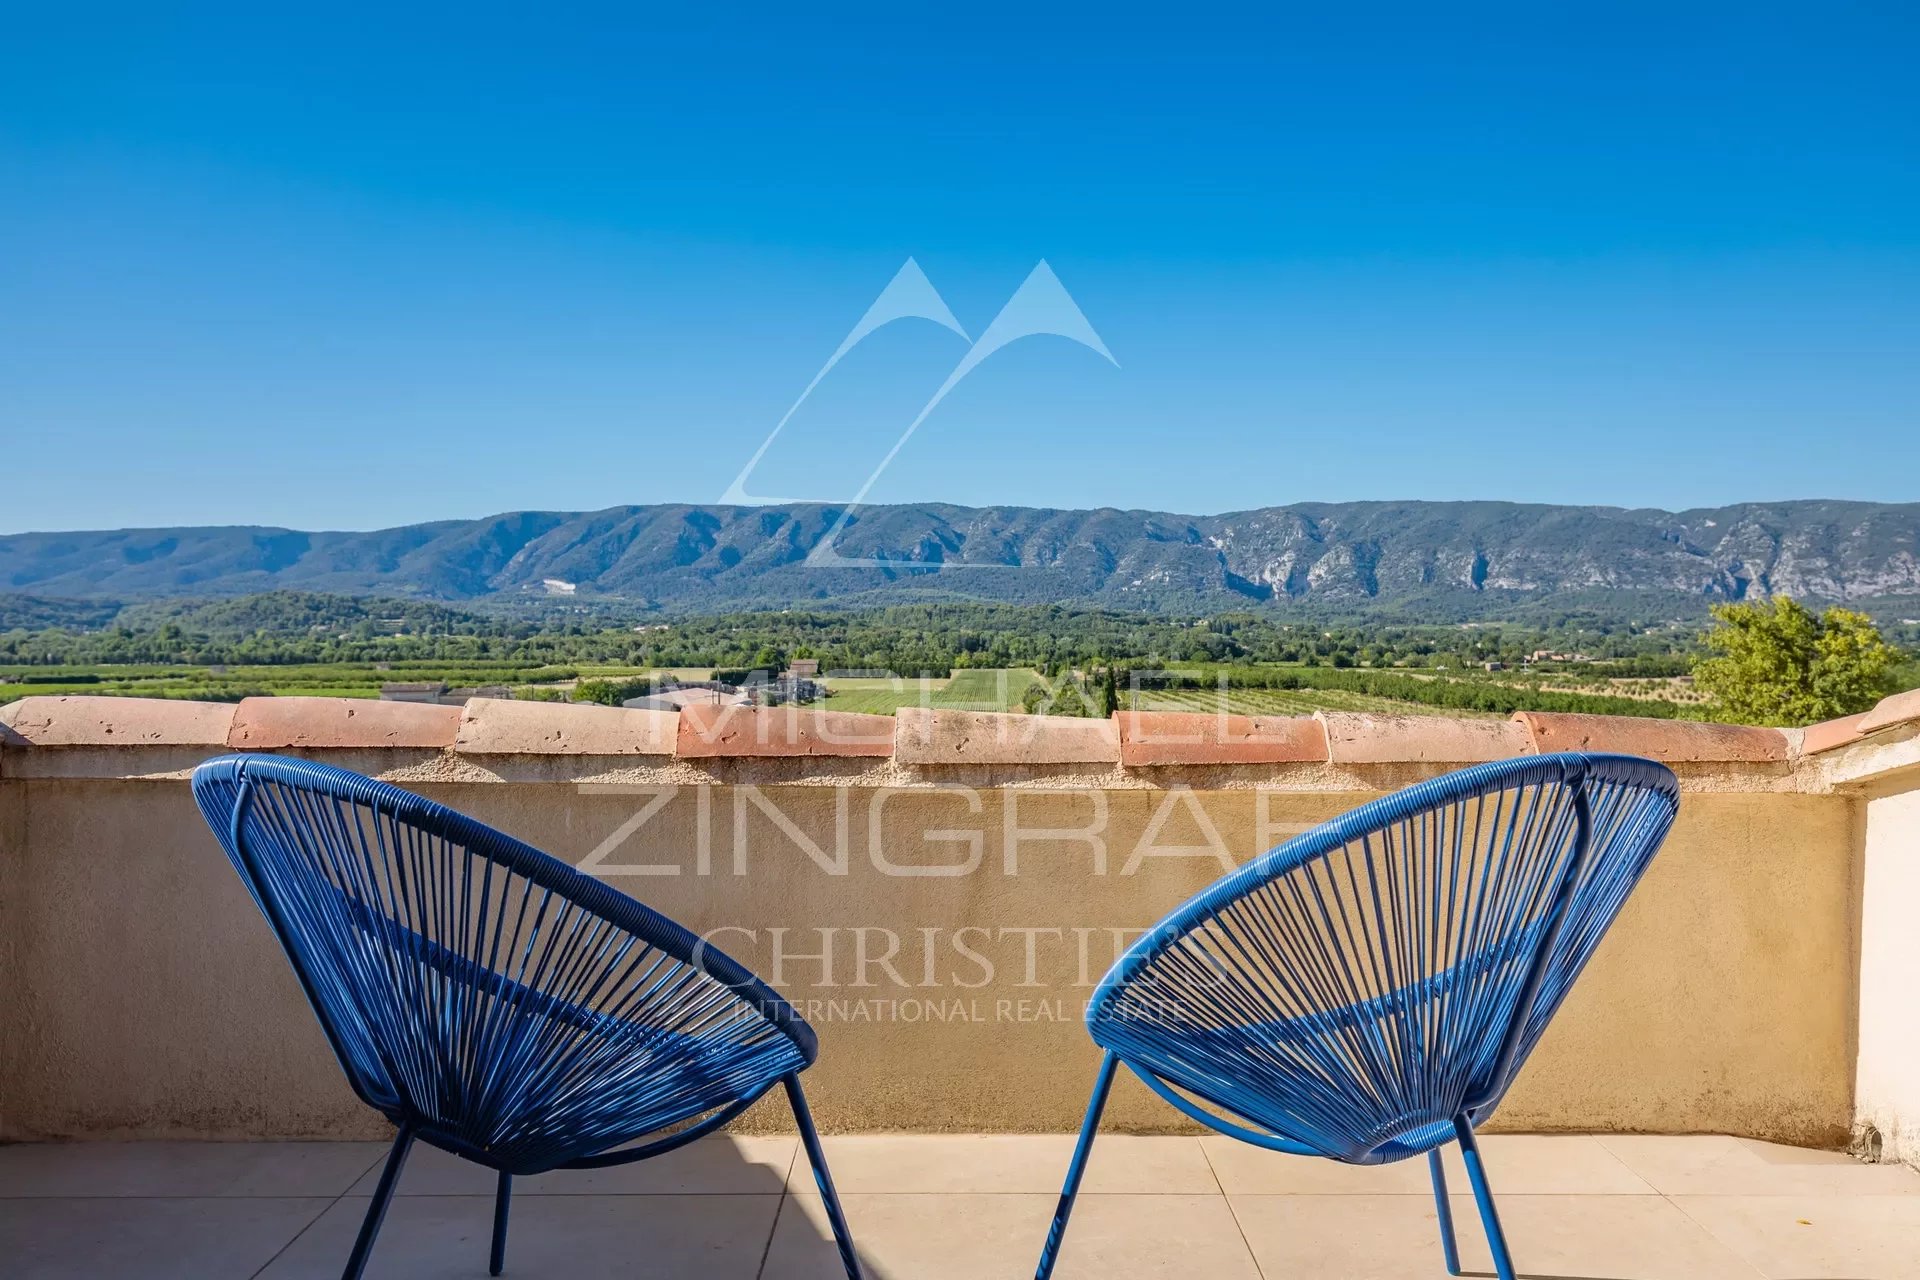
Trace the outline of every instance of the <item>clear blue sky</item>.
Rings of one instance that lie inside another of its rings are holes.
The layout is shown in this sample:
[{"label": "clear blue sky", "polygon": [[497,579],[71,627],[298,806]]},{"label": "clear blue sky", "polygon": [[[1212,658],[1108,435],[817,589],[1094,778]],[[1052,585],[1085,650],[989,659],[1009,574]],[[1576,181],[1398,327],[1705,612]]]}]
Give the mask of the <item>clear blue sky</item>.
[{"label": "clear blue sky", "polygon": [[[455,6],[396,19],[382,6],[205,8],[13,5],[0,58],[0,531],[218,522],[361,528],[517,509],[716,499],[907,256],[914,257],[974,336],[1044,257],[1119,363],[1057,337],[1028,338],[988,358],[933,412],[869,498],[1209,511],[1309,500],[1464,497],[1676,507],[1804,496],[1920,500],[1920,17],[1912,4],[1387,6],[1056,10],[1010,7],[894,5],[830,22],[800,8]],[[821,499],[847,498],[968,349],[964,339],[927,321],[902,321],[857,346],[794,417],[747,489]]]}]

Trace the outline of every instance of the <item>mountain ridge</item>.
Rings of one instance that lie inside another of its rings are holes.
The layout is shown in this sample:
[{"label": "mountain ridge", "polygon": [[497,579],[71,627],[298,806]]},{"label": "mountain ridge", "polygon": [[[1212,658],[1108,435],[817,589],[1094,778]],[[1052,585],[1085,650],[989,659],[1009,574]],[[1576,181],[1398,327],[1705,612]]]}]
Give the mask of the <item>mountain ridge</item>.
[{"label": "mountain ridge", "polygon": [[[215,526],[0,535],[0,592],[70,599],[152,600],[290,589],[502,604],[565,595],[675,611],[913,598],[933,594],[1015,602],[1066,601],[1150,610],[1301,605],[1472,613],[1495,601],[1534,602],[1616,595],[1697,605],[1777,594],[1854,603],[1920,597],[1920,505],[1811,499],[1669,510],[1478,501],[1300,503],[1203,516],[1120,508],[1074,509],[920,503],[856,508],[810,503],[754,507],[693,504],[631,505],[588,512],[524,511],[358,532]],[[885,568],[822,568],[807,557],[845,515],[833,549],[846,558],[884,561]]]}]

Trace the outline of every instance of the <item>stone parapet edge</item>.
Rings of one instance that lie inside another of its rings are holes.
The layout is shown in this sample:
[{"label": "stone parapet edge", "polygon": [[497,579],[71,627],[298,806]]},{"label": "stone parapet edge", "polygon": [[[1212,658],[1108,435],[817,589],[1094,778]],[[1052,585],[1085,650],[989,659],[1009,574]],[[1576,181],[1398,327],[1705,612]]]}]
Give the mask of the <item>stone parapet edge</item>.
[{"label": "stone parapet edge", "polygon": [[471,758],[483,771],[488,758],[540,756],[627,758],[636,766],[686,762],[711,771],[735,760],[785,760],[802,769],[837,757],[911,769],[986,768],[1103,774],[1170,769],[1381,765],[1458,766],[1522,754],[1566,750],[1623,752],[1684,766],[1785,766],[1920,724],[1920,690],[1890,697],[1869,712],[1797,731],[1650,718],[1519,712],[1508,720],[1322,712],[1309,716],[1250,716],[1181,712],[1118,712],[1110,721],[909,707],[893,718],[812,708],[690,708],[683,712],[479,699],[460,707],[338,698],[249,698],[235,704],[75,695],[29,696],[0,708],[0,745],[11,751],[122,749],[212,753],[222,749],[288,751],[401,751]]}]

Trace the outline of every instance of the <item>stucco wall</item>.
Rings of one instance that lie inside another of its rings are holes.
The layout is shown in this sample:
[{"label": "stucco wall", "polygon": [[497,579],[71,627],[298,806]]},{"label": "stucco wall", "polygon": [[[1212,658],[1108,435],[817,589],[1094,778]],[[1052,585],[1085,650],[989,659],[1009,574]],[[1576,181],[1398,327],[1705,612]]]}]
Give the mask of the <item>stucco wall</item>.
[{"label": "stucco wall", "polygon": [[[1079,1019],[1082,1000],[1114,954],[1114,930],[1141,930],[1233,862],[1378,793],[1336,777],[1197,790],[1164,775],[1148,786],[1034,782],[949,789],[927,775],[906,786],[824,786],[766,764],[767,785],[513,781],[504,765],[488,781],[408,784],[575,862],[698,929],[779,985],[819,1026],[824,1052],[808,1083],[824,1125],[840,1130],[1063,1131],[1076,1126],[1096,1059]],[[380,1125],[352,1099],[269,933],[196,812],[182,777],[83,777],[94,768],[44,765],[0,779],[0,950],[0,1136],[367,1135]],[[1759,780],[1690,778],[1677,830],[1509,1098],[1496,1126],[1534,1130],[1722,1131],[1817,1145],[1843,1142],[1853,1120],[1857,799],[1784,787],[1775,772]],[[1108,1115],[1116,1128],[1174,1128],[1174,1114],[1127,1081]],[[1914,875],[1911,856],[1893,856],[1881,874]],[[1898,956],[1909,992],[1916,949]],[[1099,848],[1083,832],[1104,810]]]}]

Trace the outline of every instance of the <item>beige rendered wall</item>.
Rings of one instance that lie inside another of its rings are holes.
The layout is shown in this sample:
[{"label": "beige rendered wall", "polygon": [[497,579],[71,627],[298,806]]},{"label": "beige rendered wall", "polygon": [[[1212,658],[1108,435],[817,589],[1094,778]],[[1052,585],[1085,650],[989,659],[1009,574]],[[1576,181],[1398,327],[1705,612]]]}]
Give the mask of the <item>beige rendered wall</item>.
[{"label": "beige rendered wall", "polygon": [[[745,766],[730,785],[623,785],[527,781],[434,782],[416,788],[584,866],[701,932],[775,982],[819,1027],[824,1052],[808,1083],[823,1124],[840,1131],[1064,1131],[1076,1127],[1097,1057],[1079,1021],[1082,1003],[1116,947],[1234,863],[1377,794],[1363,789],[1112,787],[753,784]],[[156,778],[6,777],[0,794],[0,1136],[368,1136],[381,1127],[350,1095],[268,931],[174,773]],[[1719,1131],[1837,1146],[1853,1121],[1857,800],[1844,795],[1689,782],[1676,832],[1509,1098],[1496,1126],[1532,1130]],[[1911,808],[1881,811],[1875,871],[1917,902]],[[1108,1114],[1115,1128],[1174,1129],[1175,1114],[1126,1080]],[[1912,984],[1919,944],[1874,953],[1873,980]],[[1920,1079],[1909,1066],[1874,1080],[1909,1116],[1920,1102]],[[1892,1022],[1871,1042],[1908,1065],[1916,1059]]]}]

